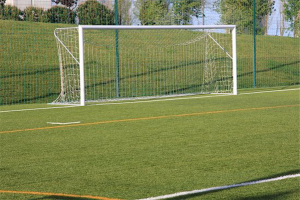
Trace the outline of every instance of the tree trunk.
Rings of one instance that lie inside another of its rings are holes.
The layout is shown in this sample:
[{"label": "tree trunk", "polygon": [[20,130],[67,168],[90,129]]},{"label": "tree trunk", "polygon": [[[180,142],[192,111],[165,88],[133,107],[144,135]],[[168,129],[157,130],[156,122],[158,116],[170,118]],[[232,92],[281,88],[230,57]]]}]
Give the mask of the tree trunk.
[{"label": "tree trunk", "polygon": [[295,16],[294,27],[294,37],[300,37],[300,11],[299,9],[297,16],[296,18]]},{"label": "tree trunk", "polygon": [[202,9],[202,25],[205,25],[205,8],[206,0],[202,0],[202,5],[201,3]]},{"label": "tree trunk", "polygon": [[281,1],[280,8],[279,13],[280,11],[280,36],[284,36],[285,28],[285,20],[284,7],[285,1]]}]

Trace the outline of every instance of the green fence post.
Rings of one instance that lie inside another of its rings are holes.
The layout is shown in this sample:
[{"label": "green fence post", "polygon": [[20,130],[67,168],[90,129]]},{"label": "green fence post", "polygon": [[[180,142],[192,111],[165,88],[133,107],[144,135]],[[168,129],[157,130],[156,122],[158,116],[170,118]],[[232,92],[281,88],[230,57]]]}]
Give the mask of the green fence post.
[{"label": "green fence post", "polygon": [[255,89],[256,85],[256,2],[257,1],[253,0],[253,86]]},{"label": "green fence post", "polygon": [[[115,31],[115,35],[116,51],[116,97],[119,98],[120,96],[120,80],[119,63],[119,32],[117,28]],[[114,4],[115,12],[115,25],[119,25],[118,8],[118,0],[115,0],[115,6]]]}]

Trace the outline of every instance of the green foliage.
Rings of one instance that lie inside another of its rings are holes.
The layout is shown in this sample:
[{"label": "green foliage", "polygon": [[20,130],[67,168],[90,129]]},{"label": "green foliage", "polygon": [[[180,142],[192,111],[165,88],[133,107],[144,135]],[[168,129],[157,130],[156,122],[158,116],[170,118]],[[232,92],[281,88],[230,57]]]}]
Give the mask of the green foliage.
[{"label": "green foliage", "polygon": [[169,4],[167,1],[163,0],[139,0],[136,5],[139,11],[138,15],[142,25],[157,25],[164,24],[166,25],[171,23],[170,17],[171,13],[169,11]]},{"label": "green foliage", "polygon": [[75,19],[76,15],[75,12],[65,7],[57,6],[50,8],[47,12],[47,18],[46,16],[44,20],[45,22],[56,23],[66,23],[73,24],[75,23]]},{"label": "green foliage", "polygon": [[34,7],[27,7],[24,11],[24,19],[25,21],[40,22],[46,21],[47,16],[45,11],[43,10],[45,9]]},{"label": "green foliage", "polygon": [[[253,28],[253,0],[219,0],[215,3],[216,11],[221,14],[221,18],[220,22],[223,24],[233,24],[237,25],[238,33],[248,33],[252,32]],[[261,24],[263,17],[271,14],[274,9],[274,1],[266,0],[256,0],[256,26],[257,34],[262,34],[265,27],[262,27]]]},{"label": "green foliage", "polygon": [[131,0],[118,0],[118,6],[119,10],[118,8],[119,16],[119,24],[122,25],[130,25],[131,23],[130,9],[131,7]]},{"label": "green foliage", "polygon": [[6,3],[6,0],[0,0],[0,8],[3,8],[5,3]]},{"label": "green foliage", "polygon": [[22,14],[21,10],[16,7],[17,6],[6,5],[2,8],[0,8],[0,19],[9,20],[14,20],[18,21],[21,20],[20,15]]},{"label": "green foliage", "polygon": [[300,35],[300,1],[298,0],[281,0],[285,2],[284,7],[284,13],[287,19],[291,24],[290,23],[290,28],[294,31],[294,35],[295,37],[299,37]]},{"label": "green foliage", "polygon": [[96,25],[113,25],[114,23],[114,12],[110,10],[105,6],[99,3],[98,1],[94,0],[89,0],[84,3],[78,6],[77,13],[79,19],[79,23],[81,24]]},{"label": "green foliage", "polygon": [[175,20],[176,24],[180,25],[181,24],[183,25],[190,24],[191,18],[192,16],[199,17],[201,13],[201,1],[197,0],[171,0],[173,4],[173,11],[175,16]]},{"label": "green foliage", "polygon": [[195,0],[138,0],[136,6],[138,9],[138,16],[140,20],[142,25],[158,25],[162,24],[166,25],[175,24],[180,24],[185,25],[191,23],[191,16],[199,17],[201,13],[201,1]]}]

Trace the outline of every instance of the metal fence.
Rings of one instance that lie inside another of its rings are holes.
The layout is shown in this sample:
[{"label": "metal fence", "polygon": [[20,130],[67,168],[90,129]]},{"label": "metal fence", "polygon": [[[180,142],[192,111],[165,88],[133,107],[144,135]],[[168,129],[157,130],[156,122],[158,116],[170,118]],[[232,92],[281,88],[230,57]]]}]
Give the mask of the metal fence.
[{"label": "metal fence", "polygon": [[72,27],[82,24],[113,25],[201,25],[236,24],[238,32],[237,41],[238,73],[238,88],[267,87],[300,85],[300,43],[299,39],[300,31],[299,27],[300,21],[300,3],[296,0],[185,0],[82,0],[75,1],[47,0],[26,0],[20,1],[0,0],[0,105],[31,103],[50,103],[60,94],[60,72],[56,42],[53,33],[55,28]]}]

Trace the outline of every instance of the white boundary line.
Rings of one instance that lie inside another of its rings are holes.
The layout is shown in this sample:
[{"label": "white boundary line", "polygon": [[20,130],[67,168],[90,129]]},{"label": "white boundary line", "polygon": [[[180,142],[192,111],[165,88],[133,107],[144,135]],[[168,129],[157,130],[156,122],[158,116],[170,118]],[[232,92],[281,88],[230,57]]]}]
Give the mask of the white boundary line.
[{"label": "white boundary line", "polygon": [[67,108],[78,107],[77,105],[75,106],[68,106],[54,107],[38,108],[28,109],[12,110],[10,110],[0,111],[0,113],[5,113],[16,112],[31,111],[42,110],[57,109]]},{"label": "white boundary line", "polygon": [[238,184],[234,184],[230,185],[222,186],[207,188],[199,190],[188,191],[171,194],[161,196],[145,198],[143,199],[138,199],[141,200],[159,200],[163,199],[174,198],[182,196],[192,195],[209,192],[214,191],[222,190],[239,187],[246,186],[263,183],[276,181],[293,178],[300,177],[300,174],[295,174],[293,175],[289,175],[277,177],[276,178],[266,179],[255,181],[246,182]]},{"label": "white boundary line", "polygon": [[78,121],[76,122],[64,122],[66,123],[58,122],[47,122],[47,124],[58,125],[65,125],[74,124],[78,124],[82,122]]},{"label": "white boundary line", "polygon": [[292,89],[278,90],[262,91],[248,93],[241,93],[240,95],[256,94],[265,93],[280,92],[292,91],[296,90],[300,90],[300,88],[294,88]]},{"label": "white boundary line", "polygon": [[[88,105],[86,106],[94,106],[113,105],[133,104],[139,103],[143,103],[158,102],[166,101],[183,100],[192,99],[211,98],[217,97],[232,96],[231,94],[218,94],[220,95],[206,96],[199,96],[179,97],[175,98],[157,99],[141,101],[120,102],[118,103],[104,103]],[[28,109],[12,110],[8,110],[0,111],[0,113],[4,113],[19,112],[28,111],[45,110],[56,109],[69,108],[73,108],[77,107],[79,108],[82,106],[74,105],[69,105],[67,106],[54,107],[38,108]],[[280,92],[284,92],[291,91],[300,90],[300,88],[296,88],[292,89],[278,90],[262,91],[246,93],[241,93],[237,95],[245,95],[256,94],[267,93]]]}]

